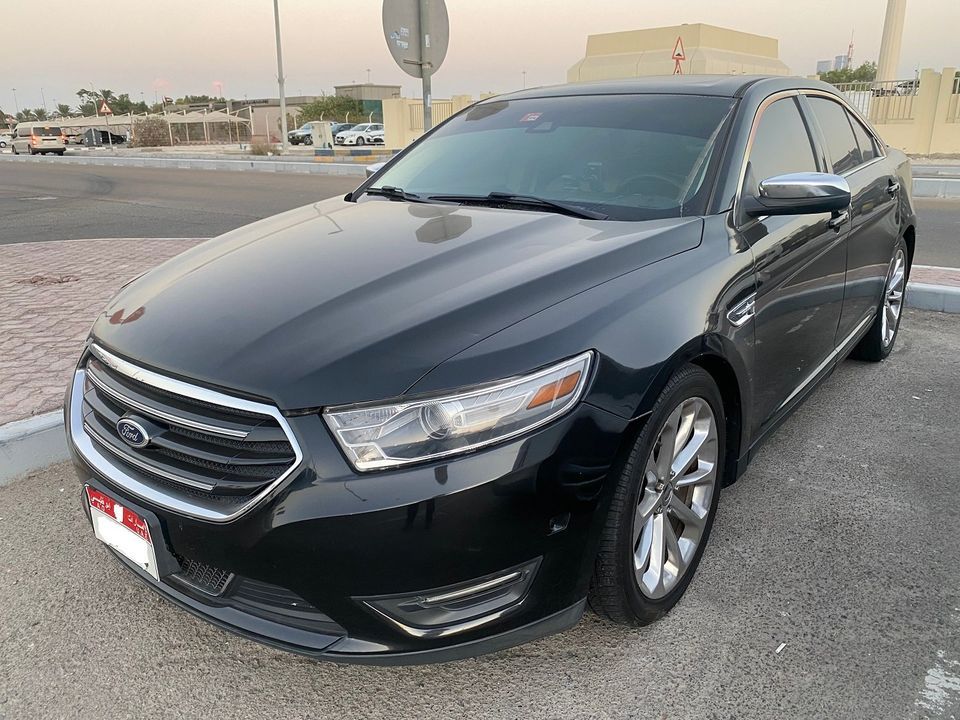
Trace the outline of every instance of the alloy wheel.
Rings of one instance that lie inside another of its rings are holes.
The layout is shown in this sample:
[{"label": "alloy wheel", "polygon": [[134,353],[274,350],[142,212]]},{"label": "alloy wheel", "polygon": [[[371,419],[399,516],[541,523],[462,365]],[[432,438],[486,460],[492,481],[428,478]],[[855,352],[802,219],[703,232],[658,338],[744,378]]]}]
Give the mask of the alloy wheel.
[{"label": "alloy wheel", "polygon": [[884,295],[881,336],[884,346],[890,345],[895,336],[902,307],[905,282],[905,272],[906,264],[904,251],[899,247],[891,265],[886,284]]},{"label": "alloy wheel", "polygon": [[634,516],[632,531],[633,562],[636,580],[642,595],[652,599],[662,598],[674,588],[690,566],[703,537],[717,484],[718,435],[715,416],[709,403],[699,396],[685,400],[676,407],[661,428],[646,462],[640,497]]}]

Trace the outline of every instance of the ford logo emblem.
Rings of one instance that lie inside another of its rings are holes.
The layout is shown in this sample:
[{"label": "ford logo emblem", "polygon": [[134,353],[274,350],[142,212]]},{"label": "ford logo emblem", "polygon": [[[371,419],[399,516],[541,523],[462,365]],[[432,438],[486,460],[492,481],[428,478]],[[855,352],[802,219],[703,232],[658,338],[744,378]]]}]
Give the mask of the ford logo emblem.
[{"label": "ford logo emblem", "polygon": [[135,448],[142,448],[147,446],[151,439],[147,431],[141,424],[134,420],[129,418],[121,418],[116,425],[117,432],[120,438],[128,445]]}]

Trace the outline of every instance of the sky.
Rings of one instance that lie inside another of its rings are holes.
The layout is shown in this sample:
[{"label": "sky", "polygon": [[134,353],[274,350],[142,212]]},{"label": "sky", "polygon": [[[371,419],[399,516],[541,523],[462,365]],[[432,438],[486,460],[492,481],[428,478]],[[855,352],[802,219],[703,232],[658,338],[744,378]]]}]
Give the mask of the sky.
[{"label": "sky", "polygon": [[[82,87],[107,88],[152,102],[155,95],[216,94],[216,83],[222,84],[224,95],[238,99],[277,95],[273,8],[271,0],[91,0],[43,0],[41,24],[35,2],[4,2],[0,48],[0,109],[14,112],[14,87],[18,108],[77,104],[76,91]],[[780,42],[780,57],[796,75],[813,74],[817,60],[845,53],[853,32],[855,64],[877,58],[887,0],[447,0],[451,29],[449,54],[433,80],[434,97],[504,91],[565,82],[566,70],[583,56],[587,34],[700,22],[776,37]],[[280,0],[287,95],[331,93],[334,85],[368,81],[383,83],[402,85],[404,96],[419,95],[419,81],[405,74],[392,62],[382,33],[380,0]],[[913,77],[915,67],[960,66],[960,0],[909,0],[898,77]]]}]

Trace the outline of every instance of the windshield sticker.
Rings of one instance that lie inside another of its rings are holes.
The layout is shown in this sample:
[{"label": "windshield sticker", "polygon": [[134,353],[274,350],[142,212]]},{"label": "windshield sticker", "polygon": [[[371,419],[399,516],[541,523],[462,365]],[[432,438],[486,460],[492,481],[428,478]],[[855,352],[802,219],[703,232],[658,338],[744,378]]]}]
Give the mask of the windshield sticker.
[{"label": "windshield sticker", "polygon": [[526,123],[535,121],[541,117],[542,113],[538,112],[533,113],[528,113],[520,118],[520,122]]}]

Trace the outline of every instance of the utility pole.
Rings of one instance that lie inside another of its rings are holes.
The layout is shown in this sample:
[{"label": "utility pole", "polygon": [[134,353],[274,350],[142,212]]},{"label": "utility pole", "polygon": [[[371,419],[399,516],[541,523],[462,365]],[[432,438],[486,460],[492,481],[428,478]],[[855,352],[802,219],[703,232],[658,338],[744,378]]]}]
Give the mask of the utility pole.
[{"label": "utility pole", "polygon": [[15,108],[18,116],[20,112],[16,93],[16,88],[12,88],[13,95],[15,104]]},{"label": "utility pole", "polygon": [[[421,65],[422,71],[423,124],[425,133],[432,129],[432,99],[431,76],[433,69],[429,62],[425,62]],[[430,0],[419,0],[419,14],[421,51],[420,58],[429,57],[430,39],[429,14]]]},{"label": "utility pole", "polygon": [[523,69],[522,74],[522,86],[524,90],[526,87],[526,79],[527,71]]},{"label": "utility pole", "polygon": [[[287,125],[286,107],[282,58],[280,25],[278,0],[274,0],[275,27],[276,37],[279,97],[281,120],[281,151],[286,153],[288,140],[287,134],[288,130]],[[267,140],[269,143],[269,130]]]},{"label": "utility pole", "polygon": [[47,109],[44,92],[42,86],[40,89],[42,104],[44,111]]}]

